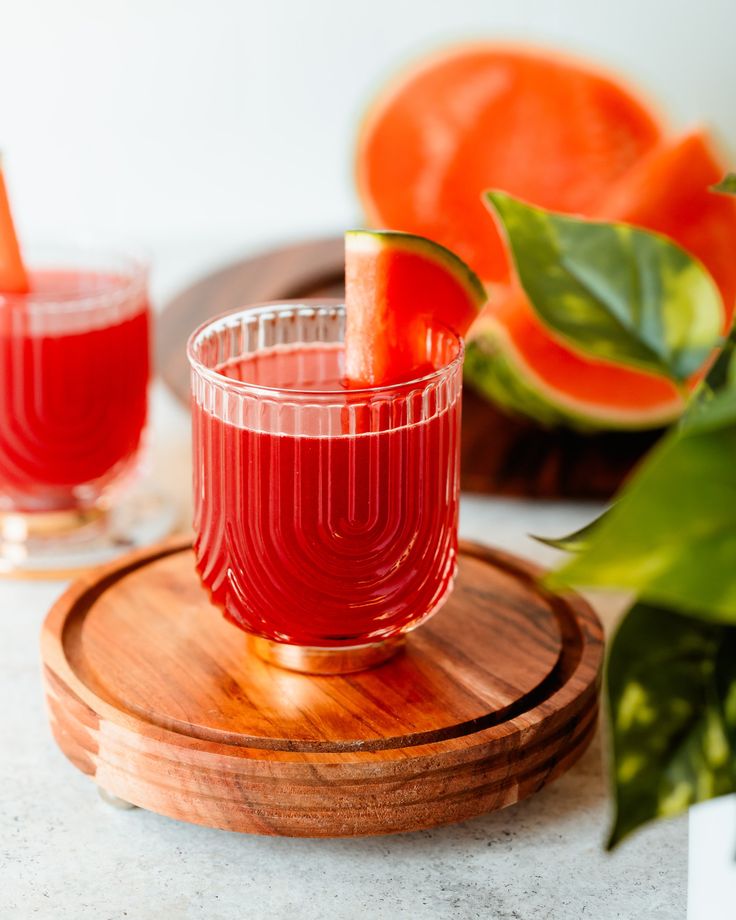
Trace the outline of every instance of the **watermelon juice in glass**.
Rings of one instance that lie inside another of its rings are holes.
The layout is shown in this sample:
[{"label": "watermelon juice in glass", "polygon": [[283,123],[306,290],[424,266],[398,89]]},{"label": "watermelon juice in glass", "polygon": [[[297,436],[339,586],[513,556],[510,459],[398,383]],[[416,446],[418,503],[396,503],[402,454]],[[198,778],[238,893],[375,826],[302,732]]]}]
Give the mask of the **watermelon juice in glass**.
[{"label": "watermelon juice in glass", "polygon": [[456,567],[462,341],[445,327],[436,327],[427,335],[424,366],[418,378],[385,386],[355,388],[344,385],[345,308],[338,303],[273,304],[229,313],[202,326],[191,336],[188,352],[192,371],[196,560],[201,579],[226,617],[250,634],[250,643],[263,658],[289,668],[315,673],[337,673],[361,669],[386,659],[396,651],[402,635],[433,613],[450,593]]},{"label": "watermelon juice in glass", "polygon": [[135,468],[147,415],[147,390],[149,378],[149,311],[146,267],[137,259],[89,248],[50,247],[27,251],[27,293],[0,293],[0,571],[34,572],[65,571],[108,558],[135,541],[120,523],[111,529],[109,511],[115,491]]}]

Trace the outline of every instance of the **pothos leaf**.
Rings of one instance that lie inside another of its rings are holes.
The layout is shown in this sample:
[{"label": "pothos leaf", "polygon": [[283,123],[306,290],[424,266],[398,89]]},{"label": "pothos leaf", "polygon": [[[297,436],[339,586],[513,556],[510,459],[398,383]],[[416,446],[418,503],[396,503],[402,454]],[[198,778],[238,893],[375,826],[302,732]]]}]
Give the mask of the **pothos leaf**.
[{"label": "pothos leaf", "polygon": [[594,222],[553,213],[524,203],[501,191],[486,192],[486,203],[495,211],[509,240],[518,276],[534,310],[549,329],[577,350],[594,357],[634,367],[681,382],[702,366],[718,341],[723,321],[723,305],[716,284],[701,263],[666,237],[624,224]]},{"label": "pothos leaf", "polygon": [[731,746],[736,720],[736,630],[680,616],[669,610],[638,604],[629,611],[614,637],[609,652],[606,688],[610,710],[616,815],[608,844],[611,848],[640,825],[654,818],[678,814],[694,803],[736,790],[734,750]]},{"label": "pothos leaf", "polygon": [[[708,430],[713,431],[729,425],[736,420],[736,328],[734,328],[705,379],[698,388],[684,416],[680,421],[680,429],[691,434]],[[558,538],[534,536],[536,540],[551,547],[575,553],[583,552],[591,545],[601,525],[611,509],[607,511],[574,533]]]},{"label": "pothos leaf", "polygon": [[725,390],[713,398],[684,428],[672,431],[654,448],[619,495],[617,502],[594,530],[586,547],[549,578],[552,584],[621,588],[635,591],[643,602],[658,604],[718,622],[736,624],[736,422],[736,390]]},{"label": "pothos leaf", "polygon": [[678,428],[671,431],[646,458],[619,496],[615,505],[587,531],[585,542],[579,541],[579,555],[550,577],[551,583],[625,588],[637,592],[641,601],[670,606],[674,609],[718,622],[736,623],[736,404],[736,333],[734,329]]}]

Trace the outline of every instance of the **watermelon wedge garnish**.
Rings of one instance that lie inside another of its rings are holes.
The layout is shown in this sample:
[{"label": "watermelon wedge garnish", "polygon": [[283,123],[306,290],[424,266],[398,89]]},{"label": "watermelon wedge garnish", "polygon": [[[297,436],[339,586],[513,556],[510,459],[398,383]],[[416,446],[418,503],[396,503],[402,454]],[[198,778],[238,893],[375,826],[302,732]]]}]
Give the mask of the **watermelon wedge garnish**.
[{"label": "watermelon wedge garnish", "polygon": [[21,256],[5,184],[2,164],[0,160],[0,293],[26,293],[29,289],[27,274]]},{"label": "watermelon wedge garnish", "polygon": [[487,300],[483,286],[472,270],[449,250],[423,237],[398,232],[356,230],[345,233],[346,299],[345,369],[348,382],[354,386],[374,386],[391,384],[421,376],[434,369],[427,353],[427,329],[435,327],[448,328],[463,337]]}]

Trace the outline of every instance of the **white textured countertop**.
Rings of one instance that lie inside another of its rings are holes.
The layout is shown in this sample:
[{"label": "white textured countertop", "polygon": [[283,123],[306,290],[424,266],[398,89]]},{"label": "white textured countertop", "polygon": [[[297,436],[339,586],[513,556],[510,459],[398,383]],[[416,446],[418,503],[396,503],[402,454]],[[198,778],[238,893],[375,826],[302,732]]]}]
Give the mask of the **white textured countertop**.
[{"label": "white textured countertop", "polygon": [[[64,587],[61,583],[0,582],[0,918],[14,920],[36,917],[51,920],[242,920],[249,917],[270,920],[350,920],[363,916],[374,918],[514,920],[681,920],[685,915],[687,846],[686,821],[676,820],[646,829],[610,856],[602,851],[609,811],[599,741],[568,774],[525,803],[455,826],[392,837],[346,840],[301,840],[243,836],[184,824],[140,810],[118,811],[101,801],[92,782],[73,768],[55,747],[46,722],[39,672],[38,635],[46,611]],[[461,517],[461,535],[546,561],[555,555],[526,537],[531,532],[554,535],[573,529],[593,516],[592,506],[464,498]],[[187,423],[183,413],[160,388],[154,398],[154,475],[176,494],[187,486]],[[615,602],[596,604],[608,628],[615,618]]]}]

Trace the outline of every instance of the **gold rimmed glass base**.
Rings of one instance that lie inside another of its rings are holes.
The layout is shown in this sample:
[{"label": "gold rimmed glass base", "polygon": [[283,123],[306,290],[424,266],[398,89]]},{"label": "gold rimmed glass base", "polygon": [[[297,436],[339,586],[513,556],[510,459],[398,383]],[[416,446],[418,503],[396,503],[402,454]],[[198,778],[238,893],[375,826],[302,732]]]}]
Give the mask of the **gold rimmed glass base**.
[{"label": "gold rimmed glass base", "polygon": [[99,507],[32,513],[0,512],[0,577],[28,579],[62,579],[70,577],[92,567],[112,560],[126,551],[150,544],[168,535],[176,524],[176,510],[170,500],[148,487],[141,486],[122,496],[111,509]]},{"label": "gold rimmed glass base", "polygon": [[374,643],[345,647],[319,647],[301,646],[277,642],[258,636],[248,635],[249,650],[268,663],[291,671],[316,675],[337,675],[365,670],[387,661],[400,651],[404,643],[404,636],[399,636]]}]

